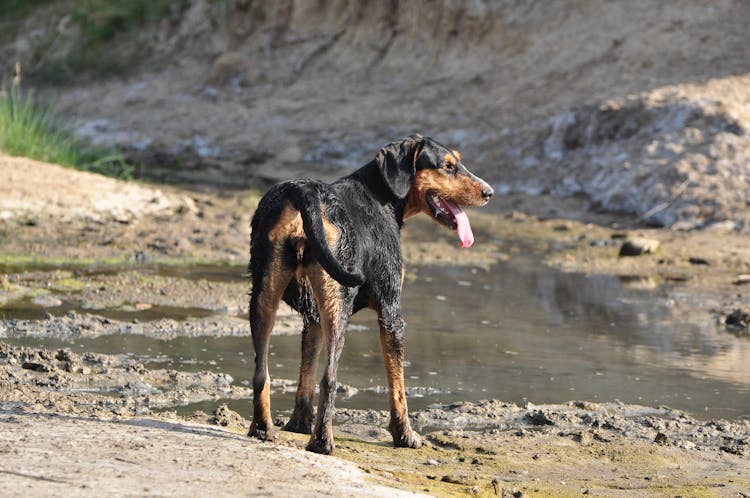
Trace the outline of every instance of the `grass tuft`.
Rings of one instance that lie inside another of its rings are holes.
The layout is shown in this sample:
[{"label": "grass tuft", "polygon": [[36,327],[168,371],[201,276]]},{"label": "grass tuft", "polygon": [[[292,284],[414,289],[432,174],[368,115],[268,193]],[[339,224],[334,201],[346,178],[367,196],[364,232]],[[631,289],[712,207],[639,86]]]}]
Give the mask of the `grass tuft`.
[{"label": "grass tuft", "polygon": [[9,154],[73,167],[77,169],[93,172],[124,179],[132,179],[133,167],[126,162],[123,155],[114,149],[92,146],[80,140],[62,126],[60,119],[54,115],[50,107],[37,102],[32,93],[23,95],[19,85],[14,84],[8,89],[0,89],[0,150]]}]

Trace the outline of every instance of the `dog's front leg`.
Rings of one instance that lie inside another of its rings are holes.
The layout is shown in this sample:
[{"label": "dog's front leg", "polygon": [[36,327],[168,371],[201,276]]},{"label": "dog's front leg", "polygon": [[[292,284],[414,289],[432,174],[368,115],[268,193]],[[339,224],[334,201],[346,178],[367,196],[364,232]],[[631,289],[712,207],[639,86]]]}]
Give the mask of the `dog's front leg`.
[{"label": "dog's front leg", "polygon": [[419,448],[422,444],[420,436],[410,428],[405,391],[403,366],[404,356],[404,332],[405,324],[400,314],[391,314],[380,311],[379,316],[381,348],[390,391],[389,400],[391,417],[389,427],[394,442],[394,446],[401,447]]}]

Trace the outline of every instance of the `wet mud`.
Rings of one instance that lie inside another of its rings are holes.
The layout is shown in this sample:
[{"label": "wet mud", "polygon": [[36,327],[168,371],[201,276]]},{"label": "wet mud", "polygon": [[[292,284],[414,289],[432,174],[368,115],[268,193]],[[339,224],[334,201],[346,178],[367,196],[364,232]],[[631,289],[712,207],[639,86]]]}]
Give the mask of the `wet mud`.
[{"label": "wet mud", "polygon": [[[749,487],[750,421],[698,420],[677,410],[611,403],[572,402],[558,405],[525,405],[490,400],[481,402],[436,405],[412,414],[412,425],[425,436],[426,444],[421,450],[399,450],[391,448],[386,411],[341,409],[336,412],[336,456],[351,461],[379,481],[406,490],[445,495],[468,493],[481,496],[512,495],[568,496],[581,493],[608,496],[629,492],[660,495],[676,493],[691,496],[739,496]],[[54,350],[0,345],[0,419],[4,428],[50,417],[64,416],[69,420],[102,420],[105,428],[117,420],[140,424],[208,424],[235,434],[245,434],[250,422],[226,406],[230,400],[243,399],[249,404],[250,388],[234,385],[231,376],[207,371],[193,373],[169,369],[152,369],[128,355],[79,354],[67,349]],[[178,418],[174,407],[208,400],[216,407],[212,413],[196,412]],[[279,432],[276,445],[302,449],[307,439],[303,435]],[[275,380],[273,391],[293,388],[294,381]],[[169,455],[169,449],[149,447],[149,456]],[[62,431],[62,426],[51,419],[52,426]],[[258,444],[247,440],[248,450]],[[126,455],[125,449],[114,454]]]}]

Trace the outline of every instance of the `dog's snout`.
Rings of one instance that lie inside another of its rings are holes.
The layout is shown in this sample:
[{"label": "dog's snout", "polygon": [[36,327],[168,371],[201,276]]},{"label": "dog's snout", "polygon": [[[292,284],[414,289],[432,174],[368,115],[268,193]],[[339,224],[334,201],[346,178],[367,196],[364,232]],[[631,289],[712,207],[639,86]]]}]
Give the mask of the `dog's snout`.
[{"label": "dog's snout", "polygon": [[486,184],[485,184],[482,189],[482,195],[485,200],[489,200],[493,195],[494,194],[494,190],[490,185]]}]

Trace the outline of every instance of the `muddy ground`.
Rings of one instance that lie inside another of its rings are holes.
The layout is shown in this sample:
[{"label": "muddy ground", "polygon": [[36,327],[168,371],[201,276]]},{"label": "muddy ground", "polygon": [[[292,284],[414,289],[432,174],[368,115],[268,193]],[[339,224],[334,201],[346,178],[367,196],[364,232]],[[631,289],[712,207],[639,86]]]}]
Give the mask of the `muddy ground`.
[{"label": "muddy ground", "polygon": [[[518,406],[498,400],[438,406],[411,414],[426,443],[421,450],[396,450],[390,446],[384,410],[338,410],[336,456],[325,458],[302,451],[306,437],[281,432],[273,445],[245,439],[248,421],[224,405],[235,400],[250,403],[251,389],[219,371],[189,372],[141,362],[127,353],[106,355],[71,347],[75,340],[114,334],[136,334],[158,339],[194,336],[249,336],[245,320],[247,292],[244,269],[249,220],[257,194],[245,191],[219,195],[137,183],[124,183],[29,160],[0,156],[0,305],[6,309],[27,302],[38,316],[0,320],[0,349],[0,452],[6,455],[0,467],[5,489],[10,495],[82,493],[185,495],[199,487],[215,494],[394,495],[398,491],[445,495],[526,496],[748,496],[750,421],[698,420],[688,414],[666,408],[575,401],[558,406]],[[679,281],[679,291],[713,297],[675,312],[719,320],[744,304],[744,273],[750,273],[750,250],[735,231],[687,232],[640,228],[636,219],[588,212],[573,200],[510,196],[498,199],[492,209],[470,213],[478,243],[471,251],[459,250],[453,234],[420,219],[405,228],[405,254],[411,269],[427,263],[487,266],[497,261],[527,261],[530,254],[561,270],[631,276],[650,286]],[[625,236],[660,241],[659,253],[625,258],[617,256]],[[288,309],[282,311],[276,333],[298,333],[300,322]],[[24,339],[55,339],[72,345],[58,348],[13,345]],[[196,401],[210,404],[212,413],[182,414],[177,408]],[[148,312],[185,310],[179,318],[150,320]],[[293,391],[294,379],[274,379],[274,393]],[[227,269],[220,278],[200,273],[207,262]],[[28,190],[17,188],[13,175],[22,170]],[[97,192],[89,198],[63,186],[77,183],[86,192]]]}]

